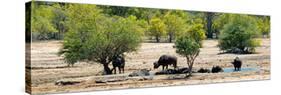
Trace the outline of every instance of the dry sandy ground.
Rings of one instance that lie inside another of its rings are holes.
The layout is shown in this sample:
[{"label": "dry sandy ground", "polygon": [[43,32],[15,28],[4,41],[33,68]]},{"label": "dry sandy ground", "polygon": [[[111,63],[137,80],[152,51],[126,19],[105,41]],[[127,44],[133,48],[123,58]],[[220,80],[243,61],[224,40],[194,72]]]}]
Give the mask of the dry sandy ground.
[{"label": "dry sandy ground", "polygon": [[[244,81],[253,80],[259,80],[270,79],[270,39],[262,39],[262,45],[256,49],[257,53],[255,54],[246,54],[242,55],[232,54],[217,54],[221,52],[217,47],[217,40],[205,40],[203,43],[203,48],[201,48],[201,51],[194,64],[194,69],[198,69],[202,67],[206,68],[210,68],[215,65],[221,66],[225,68],[232,68],[232,64],[229,63],[238,55],[244,63],[242,68],[258,68],[258,71],[246,71],[226,73],[194,73],[192,77],[188,78],[182,78],[183,74],[171,75],[164,75],[148,76],[151,77],[147,80],[141,80],[137,77],[128,79],[124,81],[113,82],[103,83],[96,83],[95,80],[100,79],[111,79],[122,78],[132,72],[137,70],[144,69],[151,69],[152,72],[159,71],[163,68],[153,69],[153,62],[157,60],[161,55],[165,54],[174,55],[178,57],[178,62],[179,66],[183,67],[187,66],[185,58],[180,56],[175,53],[175,49],[172,47],[174,43],[142,43],[137,52],[130,53],[126,54],[126,59],[125,74],[110,75],[104,76],[100,76],[102,69],[102,65],[94,62],[90,63],[81,62],[70,68],[66,68],[67,63],[64,63],[63,58],[58,56],[57,53],[61,45],[60,41],[54,41],[36,42],[32,43],[31,48],[31,64],[32,72],[31,70],[32,93],[35,94],[50,93],[73,92],[83,91],[102,90],[112,89],[131,88],[145,87],[166,86],[178,85],[195,84],[217,83],[226,82]],[[73,80],[81,82],[77,84],[71,85],[61,86],[55,85],[55,82],[59,80]]]}]

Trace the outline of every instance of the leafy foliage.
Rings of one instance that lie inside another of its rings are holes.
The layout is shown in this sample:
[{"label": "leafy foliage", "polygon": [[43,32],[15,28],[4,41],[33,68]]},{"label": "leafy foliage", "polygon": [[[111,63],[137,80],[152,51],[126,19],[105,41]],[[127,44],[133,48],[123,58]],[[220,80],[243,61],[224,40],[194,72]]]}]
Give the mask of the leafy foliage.
[{"label": "leafy foliage", "polygon": [[206,38],[205,31],[203,28],[203,25],[199,23],[193,23],[193,25],[191,25],[187,31],[187,34],[185,35],[188,35],[192,38],[198,43],[199,43],[200,47],[202,46],[202,40],[204,40]]},{"label": "leafy foliage", "polygon": [[270,31],[270,20],[269,16],[261,16],[256,18],[257,20],[257,24],[260,31],[263,35],[269,35]]},{"label": "leafy foliage", "polygon": [[[221,34],[219,37],[219,48],[228,52],[237,53],[250,53],[254,52],[255,48],[256,47],[260,45],[259,41],[255,39],[259,34],[258,28],[253,17],[246,15],[233,15],[231,19],[229,19],[229,23],[226,24],[221,32]],[[237,52],[237,51],[241,51],[242,52]]]},{"label": "leafy foliage", "polygon": [[164,35],[166,32],[166,28],[165,23],[159,18],[155,17],[151,19],[150,22],[149,32],[151,32],[149,34],[155,37],[156,42],[160,42],[160,37]]},{"label": "leafy foliage", "polygon": [[[179,17],[185,13],[177,12],[177,14],[174,14],[170,12],[168,12],[164,17],[164,22],[166,26],[166,30],[169,37],[169,42],[173,42],[172,41],[175,37],[176,36],[182,34],[182,32],[184,32],[186,30],[187,26],[186,20],[185,19],[181,17]],[[176,15],[179,14],[181,15]]]},{"label": "leafy foliage", "polygon": [[55,3],[55,4],[51,6],[53,7],[52,11],[54,15],[53,19],[50,21],[53,23],[54,29],[55,27],[58,32],[58,34],[56,38],[57,39],[61,39],[63,38],[63,34],[67,31],[67,25],[66,20],[67,22],[67,17],[66,13],[67,14],[65,10],[66,10],[66,6],[60,3]]},{"label": "leafy foliage", "polygon": [[38,3],[33,3],[32,5],[31,26],[31,31],[38,34],[37,38],[35,39],[40,39],[44,40],[49,39],[49,38],[48,34],[53,32],[57,32],[57,31],[50,20],[54,18],[54,15],[52,11],[52,7],[45,5],[41,5]]}]

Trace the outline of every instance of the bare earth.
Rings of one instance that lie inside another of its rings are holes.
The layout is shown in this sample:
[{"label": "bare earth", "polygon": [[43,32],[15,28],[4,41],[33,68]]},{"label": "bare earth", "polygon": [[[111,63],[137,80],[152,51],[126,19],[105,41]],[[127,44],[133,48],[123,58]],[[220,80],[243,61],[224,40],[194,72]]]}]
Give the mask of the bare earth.
[{"label": "bare earth", "polygon": [[[229,63],[238,55],[243,62],[242,68],[258,68],[258,71],[245,71],[226,73],[194,73],[192,77],[188,78],[181,78],[185,74],[163,75],[159,75],[147,76],[150,78],[134,77],[129,78],[125,77],[132,72],[142,69],[151,69],[151,72],[159,71],[163,68],[153,69],[153,62],[157,60],[161,55],[165,54],[174,55],[178,57],[178,65],[181,67],[186,67],[187,65],[184,57],[182,57],[175,53],[175,49],[173,47],[174,43],[143,43],[137,52],[126,54],[126,59],[125,74],[108,75],[102,76],[101,73],[103,68],[101,64],[96,63],[92,62],[92,63],[81,62],[77,64],[73,67],[65,67],[68,65],[62,60],[64,59],[56,54],[61,46],[61,41],[53,41],[33,42],[31,46],[31,70],[32,93],[35,94],[54,93],[87,91],[115,89],[128,88],[151,87],[164,86],[183,85],[200,84],[213,83],[230,82],[254,80],[263,80],[270,79],[270,39],[262,39],[262,45],[256,49],[257,53],[255,54],[246,54],[242,55],[232,54],[217,54],[221,52],[217,46],[217,40],[205,40],[201,49],[201,51],[194,64],[194,69],[198,69],[202,67],[211,69],[215,65],[221,66],[224,68],[232,68],[232,64]],[[55,85],[55,82],[60,80],[79,81],[80,83],[72,85],[67,85],[63,86]],[[127,79],[122,81],[101,83],[97,83],[94,81],[101,79]]]}]

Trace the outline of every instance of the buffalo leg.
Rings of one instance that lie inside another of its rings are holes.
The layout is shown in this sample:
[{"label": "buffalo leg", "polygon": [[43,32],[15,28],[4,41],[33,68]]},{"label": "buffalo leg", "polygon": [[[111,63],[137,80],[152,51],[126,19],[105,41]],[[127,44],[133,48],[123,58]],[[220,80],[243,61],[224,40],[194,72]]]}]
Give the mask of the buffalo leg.
[{"label": "buffalo leg", "polygon": [[175,70],[177,67],[175,62],[173,65]]},{"label": "buffalo leg", "polygon": [[116,67],[113,67],[114,73],[115,75],[116,73]]},{"label": "buffalo leg", "polygon": [[121,74],[121,68],[119,67],[118,66],[119,74]]}]

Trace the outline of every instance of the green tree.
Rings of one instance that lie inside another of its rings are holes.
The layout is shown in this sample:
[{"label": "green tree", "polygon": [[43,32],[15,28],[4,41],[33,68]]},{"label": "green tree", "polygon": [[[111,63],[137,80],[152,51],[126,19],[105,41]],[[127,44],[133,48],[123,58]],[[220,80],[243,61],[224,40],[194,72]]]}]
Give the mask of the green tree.
[{"label": "green tree", "polygon": [[173,42],[171,41],[174,40],[175,36],[178,35],[179,35],[186,30],[187,25],[186,20],[179,16],[175,14],[170,13],[172,12],[167,12],[164,16],[164,21],[166,26],[166,30],[169,37],[169,42]]},{"label": "green tree", "polygon": [[[259,35],[257,24],[254,18],[250,16],[246,15],[232,15],[231,19],[227,20],[230,22],[226,24],[222,30],[220,35],[219,38],[219,45],[218,45],[220,49],[228,52],[235,53],[251,53],[255,51],[255,47],[259,46],[260,44],[260,42],[254,38]],[[236,51],[238,50],[239,52]]]},{"label": "green tree", "polygon": [[57,33],[55,38],[57,39],[61,39],[63,38],[63,34],[67,31],[66,23],[67,25],[66,20],[67,20],[66,11],[66,5],[61,3],[56,3],[52,5],[52,8],[54,16],[52,20],[51,18],[51,21],[58,32],[59,33]]},{"label": "green tree", "polygon": [[68,8],[71,8],[71,11],[69,12],[69,16],[71,19],[70,24],[71,26],[69,30],[66,34],[64,38],[63,47],[60,51],[60,54],[64,55],[66,62],[70,64],[73,64],[79,61],[90,61],[97,62],[103,65],[105,74],[112,74],[111,70],[108,65],[112,62],[113,56],[120,55],[126,52],[130,52],[135,51],[140,44],[141,40],[141,36],[143,35],[143,29],[141,29],[139,21],[134,16],[130,16],[126,18],[118,17],[120,16],[109,17],[102,14],[101,13],[100,9],[94,6],[90,5],[72,5]]},{"label": "green tree", "polygon": [[259,29],[263,36],[268,36],[270,32],[270,17],[268,16],[259,16],[255,19],[257,19],[257,24]]},{"label": "green tree", "polygon": [[96,23],[104,21],[102,19],[103,15],[99,12],[102,11],[95,6],[91,5],[69,4],[67,7],[67,14],[66,14],[69,19],[67,21],[68,33],[66,33],[64,38],[63,47],[60,51],[59,54],[63,55],[66,62],[67,64],[68,62],[69,66],[73,66],[73,64],[80,60],[85,59],[85,56],[84,56],[86,52],[81,48],[85,43],[86,45],[86,41],[89,40],[90,34],[92,34],[99,31],[97,31],[98,27]]},{"label": "green tree", "polygon": [[31,13],[32,11],[31,24],[31,30],[33,34],[38,34],[38,36],[34,36],[33,39],[45,40],[50,39],[49,34],[56,32],[57,32],[56,28],[54,26],[51,21],[54,17],[54,13],[52,11],[52,7],[39,2],[32,2],[32,6]]},{"label": "green tree", "polygon": [[190,77],[192,73],[192,69],[193,67],[194,61],[199,54],[200,50],[200,44],[189,35],[185,35],[181,36],[177,38],[175,43],[176,49],[176,53],[177,53],[185,57],[186,58],[189,71],[189,75]]},{"label": "green tree", "polygon": [[156,41],[156,42],[160,42],[160,38],[164,35],[166,31],[166,27],[165,24],[160,18],[155,17],[150,20],[149,34],[150,36],[154,36]]}]

